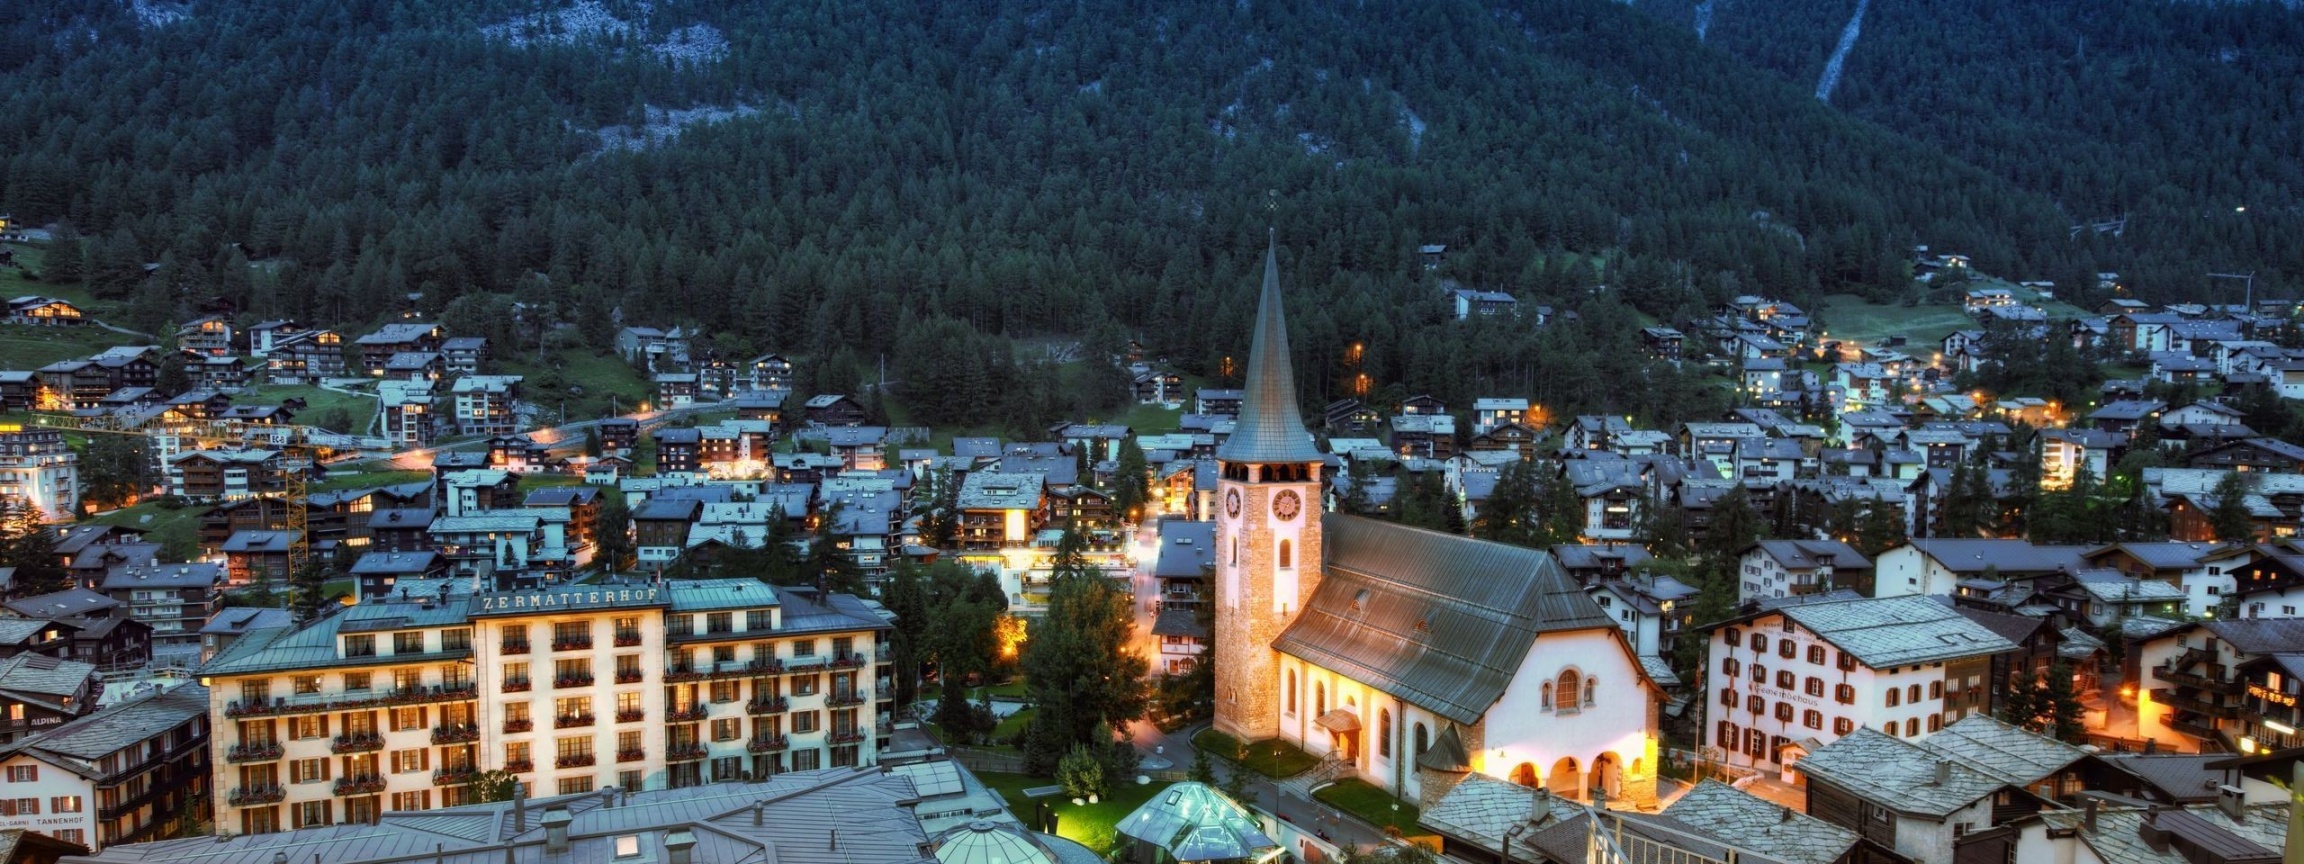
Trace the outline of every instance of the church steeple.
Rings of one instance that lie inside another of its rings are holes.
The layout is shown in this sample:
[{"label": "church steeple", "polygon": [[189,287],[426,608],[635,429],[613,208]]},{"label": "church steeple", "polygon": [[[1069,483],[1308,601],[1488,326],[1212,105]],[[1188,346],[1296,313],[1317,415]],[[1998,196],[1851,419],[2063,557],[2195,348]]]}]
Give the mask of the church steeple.
[{"label": "church steeple", "polygon": [[1301,463],[1322,461],[1322,457],[1305,428],[1297,402],[1282,297],[1278,282],[1275,240],[1268,240],[1264,277],[1241,408],[1233,433],[1216,453],[1218,460],[1239,463]]}]

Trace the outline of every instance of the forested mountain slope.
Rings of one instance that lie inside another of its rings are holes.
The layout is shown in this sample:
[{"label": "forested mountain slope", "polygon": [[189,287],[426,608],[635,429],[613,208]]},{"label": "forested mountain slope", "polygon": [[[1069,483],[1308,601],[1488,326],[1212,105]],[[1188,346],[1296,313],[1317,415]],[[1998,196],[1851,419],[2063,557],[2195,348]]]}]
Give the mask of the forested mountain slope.
[{"label": "forested mountain slope", "polygon": [[[2086,269],[2052,203],[1926,146],[1847,117],[1673,24],[1605,0],[1294,2],[984,2],[346,0],[327,2],[60,0],[0,5],[0,202],[30,224],[61,220],[83,234],[90,284],[160,311],[219,292],[262,314],[364,322],[422,291],[424,306],[467,320],[567,318],[596,341],[618,307],[627,322],[702,324],[732,350],[770,348],[807,355],[830,386],[850,385],[879,354],[921,372],[1009,354],[997,337],[1130,333],[1200,369],[1244,339],[1264,225],[1276,222],[1299,314],[1309,399],[1337,393],[1335,352],[1359,339],[1374,380],[1427,388],[1527,379],[1538,365],[1633,364],[1571,332],[1542,345],[1522,328],[1489,332],[1444,321],[1439,289],[1415,262],[1417,243],[1450,243],[1449,276],[1591,311],[1590,339],[1623,339],[1629,306],[1671,320],[1737,291],[1901,293],[1910,243],[1960,248],[1992,272],[2060,277]],[[1545,374],[1563,404],[1608,407],[1643,398],[1598,378]],[[998,367],[955,407],[989,413],[1022,373]]]},{"label": "forested mountain slope", "polygon": [[[2075,222],[2130,218],[2120,236],[2083,234],[2081,253],[2123,273],[2144,295],[2171,299],[2210,296],[2202,275],[2209,270],[2257,270],[2260,295],[2295,296],[2304,266],[2304,157],[2304,7],[2282,2],[2169,2],[2165,0],[1873,0],[1830,102],[1849,114],[1939,145],[1960,158],[2054,199]],[[1639,0],[1639,9],[1692,31],[1704,19],[1707,42],[1768,69],[1797,86],[1815,86],[1858,0]],[[2237,301],[2237,283],[2217,288]]]}]

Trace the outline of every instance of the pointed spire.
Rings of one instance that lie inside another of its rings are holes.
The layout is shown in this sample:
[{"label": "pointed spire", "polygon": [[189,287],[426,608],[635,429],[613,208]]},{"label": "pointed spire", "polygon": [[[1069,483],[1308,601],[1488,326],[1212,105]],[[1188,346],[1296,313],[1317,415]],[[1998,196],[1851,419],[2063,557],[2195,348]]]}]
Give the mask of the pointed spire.
[{"label": "pointed spire", "polygon": [[1276,261],[1276,240],[1268,238],[1265,272],[1251,352],[1248,361],[1241,409],[1234,431],[1215,455],[1221,460],[1233,462],[1277,463],[1319,462],[1323,458],[1305,428],[1297,401]]}]

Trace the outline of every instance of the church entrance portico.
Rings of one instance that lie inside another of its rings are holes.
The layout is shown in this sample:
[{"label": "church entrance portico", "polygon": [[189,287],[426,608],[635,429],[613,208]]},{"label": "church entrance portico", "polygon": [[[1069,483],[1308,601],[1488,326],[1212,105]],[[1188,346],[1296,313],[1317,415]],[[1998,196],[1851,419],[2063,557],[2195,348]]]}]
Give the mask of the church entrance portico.
[{"label": "church entrance portico", "polygon": [[1358,739],[1362,731],[1362,726],[1356,713],[1351,708],[1338,708],[1320,716],[1315,720],[1315,724],[1328,732],[1330,747],[1336,758],[1343,761],[1356,761],[1358,756]]}]

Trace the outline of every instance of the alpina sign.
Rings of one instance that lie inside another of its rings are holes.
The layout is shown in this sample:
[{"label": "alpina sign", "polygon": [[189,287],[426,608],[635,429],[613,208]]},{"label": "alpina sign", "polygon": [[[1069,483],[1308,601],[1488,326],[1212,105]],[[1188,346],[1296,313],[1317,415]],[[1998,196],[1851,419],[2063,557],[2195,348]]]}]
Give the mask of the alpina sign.
[{"label": "alpina sign", "polygon": [[535,610],[540,611],[575,610],[587,607],[601,607],[625,605],[646,605],[658,602],[660,588],[650,587],[563,591],[546,591],[479,595],[481,613],[496,613]]}]

